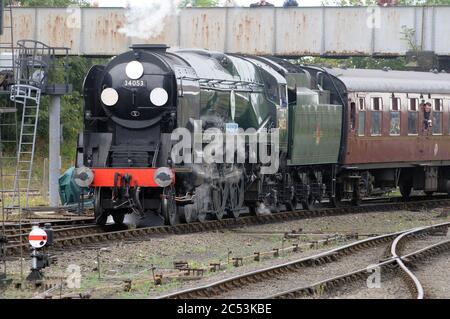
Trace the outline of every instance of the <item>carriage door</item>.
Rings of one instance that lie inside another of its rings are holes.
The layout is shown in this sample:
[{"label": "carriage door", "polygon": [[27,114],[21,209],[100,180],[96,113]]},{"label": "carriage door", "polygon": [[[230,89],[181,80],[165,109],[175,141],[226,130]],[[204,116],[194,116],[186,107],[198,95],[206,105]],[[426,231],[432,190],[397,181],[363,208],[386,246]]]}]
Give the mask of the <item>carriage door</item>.
[{"label": "carriage door", "polygon": [[354,137],[361,137],[365,136],[366,122],[366,102],[364,94],[355,94],[352,99],[349,100],[349,106],[350,110],[349,119],[349,136]]}]

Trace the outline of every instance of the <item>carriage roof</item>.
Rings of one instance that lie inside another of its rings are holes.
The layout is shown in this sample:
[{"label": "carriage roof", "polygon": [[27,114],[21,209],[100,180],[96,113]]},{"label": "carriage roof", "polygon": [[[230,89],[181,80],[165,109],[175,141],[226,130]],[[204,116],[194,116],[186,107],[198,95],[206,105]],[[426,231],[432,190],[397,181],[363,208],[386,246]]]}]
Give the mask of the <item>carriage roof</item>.
[{"label": "carriage roof", "polygon": [[403,71],[354,69],[331,68],[326,70],[331,74],[339,78],[346,86],[348,91],[353,92],[378,92],[401,93],[439,94],[450,94],[450,74],[444,73],[423,72]]}]

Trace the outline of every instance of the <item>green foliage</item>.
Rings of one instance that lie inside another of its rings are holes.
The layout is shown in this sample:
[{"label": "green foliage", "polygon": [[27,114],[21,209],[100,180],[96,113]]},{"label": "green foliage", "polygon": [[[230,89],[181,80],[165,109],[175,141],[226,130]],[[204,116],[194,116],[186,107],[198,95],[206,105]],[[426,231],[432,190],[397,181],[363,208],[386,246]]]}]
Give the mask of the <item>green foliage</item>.
[{"label": "green foliage", "polygon": [[405,58],[383,58],[361,57],[353,57],[345,59],[335,59],[312,57],[305,57],[294,62],[304,64],[312,64],[319,65],[327,67],[342,67],[349,68],[372,69],[378,69],[389,68],[393,70],[406,70],[406,63]]},{"label": "green foliage", "polygon": [[407,42],[410,50],[416,52],[420,50],[421,48],[418,47],[415,40],[416,32],[417,31],[413,28],[410,28],[405,25],[403,25],[401,34],[402,36],[402,40]]},{"label": "green foliage", "polygon": [[[350,6],[364,6],[377,5],[378,0],[323,0],[322,3],[324,5],[329,5]],[[427,6],[446,5],[450,5],[450,0],[399,0],[397,5],[410,6]]]},{"label": "green foliage", "polygon": [[181,8],[190,6],[191,7],[214,7],[218,6],[219,2],[218,0],[182,0],[179,5]]},{"label": "green foliage", "polygon": [[421,6],[426,6],[445,5],[450,5],[450,0],[400,0],[399,3],[401,5]]},{"label": "green foliage", "polygon": [[69,83],[73,84],[74,88],[74,91],[78,91],[78,92],[82,93],[82,88],[85,76],[89,70],[93,65],[102,64],[106,64],[108,59],[100,58],[90,58],[74,57],[70,57],[66,60],[70,68],[68,77]]},{"label": "green foliage", "polygon": [[23,0],[19,1],[20,6],[27,7],[67,7],[72,5],[76,5],[82,7],[86,7],[90,6],[90,2],[87,0]]},{"label": "green foliage", "polygon": [[377,1],[375,0],[339,0],[335,1],[335,4],[342,6],[365,6],[376,5]]},{"label": "green foliage", "polygon": [[[106,59],[92,59],[81,57],[69,57],[65,63],[68,63],[68,76],[65,74],[65,70],[61,68],[56,69],[51,77],[61,84],[67,76],[69,83],[73,84],[74,89],[72,93],[63,97],[61,101],[61,112],[62,134],[63,141],[61,150],[62,152],[63,163],[72,164],[75,156],[76,146],[78,133],[82,132],[83,126],[83,106],[82,87],[86,74],[93,65],[106,63]],[[48,157],[48,120],[49,96],[44,96],[41,100],[41,105],[37,141],[38,145],[37,150],[37,157]],[[63,60],[59,60],[57,64],[62,65]]]}]

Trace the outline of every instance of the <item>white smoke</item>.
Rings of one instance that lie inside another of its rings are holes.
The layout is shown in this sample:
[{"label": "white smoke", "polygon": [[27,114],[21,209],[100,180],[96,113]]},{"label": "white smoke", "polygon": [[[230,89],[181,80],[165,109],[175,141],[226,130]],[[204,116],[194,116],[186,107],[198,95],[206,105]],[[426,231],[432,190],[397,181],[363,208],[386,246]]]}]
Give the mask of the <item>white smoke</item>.
[{"label": "white smoke", "polygon": [[[164,32],[166,19],[171,16],[176,16],[180,13],[179,5],[182,0],[128,0],[127,4],[126,21],[125,26],[118,31],[129,37],[134,37],[144,39],[148,39],[159,36]],[[258,2],[258,0],[220,0],[217,6],[226,7],[247,7],[252,3]],[[321,0],[303,0],[302,5],[320,5]],[[275,4],[277,6],[281,6],[285,0],[269,0],[268,2]]]},{"label": "white smoke", "polygon": [[[124,27],[120,28],[119,32],[129,37],[134,37],[144,39],[148,39],[159,36],[164,32],[166,19],[171,16],[177,16],[180,11],[179,5],[182,0],[150,0],[140,1],[131,0],[127,1],[126,21]],[[220,0],[218,4],[223,7],[234,7],[247,6],[253,2],[257,2],[257,0]]]},{"label": "white smoke", "polygon": [[118,30],[129,37],[135,37],[143,39],[147,39],[159,36],[164,30],[166,18],[178,15],[179,11],[178,7],[180,0],[148,0],[144,1],[134,2],[128,7],[126,14],[126,22],[124,27]]}]

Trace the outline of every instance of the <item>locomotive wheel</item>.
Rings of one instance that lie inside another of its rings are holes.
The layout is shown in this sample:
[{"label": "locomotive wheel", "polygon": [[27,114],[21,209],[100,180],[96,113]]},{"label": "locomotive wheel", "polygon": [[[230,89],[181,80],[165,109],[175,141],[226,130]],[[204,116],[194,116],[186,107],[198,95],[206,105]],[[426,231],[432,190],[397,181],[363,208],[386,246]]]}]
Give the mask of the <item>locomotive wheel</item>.
[{"label": "locomotive wheel", "polygon": [[337,208],[341,207],[342,205],[342,204],[341,200],[337,198],[337,196],[333,197],[330,197],[330,202],[332,207]]},{"label": "locomotive wheel", "polygon": [[353,186],[353,191],[352,198],[351,202],[353,206],[359,206],[361,203],[361,198],[362,200],[361,193],[360,184],[358,181],[354,181]]},{"label": "locomotive wheel", "polygon": [[103,194],[102,188],[96,188],[94,192],[94,214],[95,220],[97,225],[102,226],[106,225],[108,218],[108,212],[103,208],[102,201],[102,192]]},{"label": "locomotive wheel", "polygon": [[295,197],[294,195],[294,197],[291,201],[287,202],[286,202],[285,206],[286,204],[286,209],[289,211],[295,211],[297,208],[297,201]]},{"label": "locomotive wheel", "polygon": [[403,199],[408,200],[409,200],[412,192],[412,184],[407,181],[402,181],[399,186],[401,195],[402,195]]},{"label": "locomotive wheel", "polygon": [[243,207],[245,199],[245,182],[244,177],[242,174],[237,182],[235,182],[231,183],[229,187],[229,200],[230,216],[234,218],[238,218],[240,215],[240,211]]},{"label": "locomotive wheel", "polygon": [[332,206],[333,207],[338,208],[344,206],[344,203],[342,202],[343,192],[342,188],[342,184],[336,184],[335,196],[334,197],[330,195],[330,197],[329,199]]},{"label": "locomotive wheel", "polygon": [[198,212],[197,218],[200,223],[205,223],[207,220],[207,213],[203,211],[202,212]]},{"label": "locomotive wheel", "polygon": [[124,224],[125,214],[125,213],[120,212],[116,212],[112,214],[113,219],[115,223],[115,224],[119,224],[120,225]]},{"label": "locomotive wheel", "polygon": [[351,202],[353,206],[360,206],[362,201],[361,197],[358,191],[357,194],[353,194],[353,197]]},{"label": "locomotive wheel", "polygon": [[[296,210],[297,206],[297,200],[296,196],[295,187],[294,186],[290,186],[290,191],[289,189],[290,194],[289,195],[290,199],[285,203],[286,208],[288,211],[292,211]],[[293,181],[291,175],[289,174],[288,173],[286,177],[288,181],[288,185],[293,185]]]},{"label": "locomotive wheel", "polygon": [[166,187],[163,191],[163,194],[161,202],[161,211],[166,225],[171,225],[171,226],[179,224],[179,220],[177,212],[177,208],[175,198],[175,190],[173,186],[168,186],[170,187]]},{"label": "locomotive wheel", "polygon": [[214,213],[217,220],[222,220],[224,216],[225,212],[226,205],[229,192],[229,188],[225,183],[220,181],[215,181],[211,191],[212,209]]},{"label": "locomotive wheel", "polygon": [[314,209],[315,203],[315,201],[312,195],[309,195],[308,199],[304,201],[301,202],[302,206],[304,210],[310,210]]},{"label": "locomotive wheel", "polygon": [[178,211],[182,222],[189,224],[195,222],[196,215],[194,207],[194,205],[190,204],[192,205],[181,206],[183,207],[178,207]]},{"label": "locomotive wheel", "polygon": [[194,205],[193,203],[192,208],[193,216],[201,223],[205,223],[208,219],[208,214],[207,212],[211,209],[212,205],[210,202],[212,199],[212,192],[210,187],[206,187],[202,186],[196,188],[194,200]]}]

